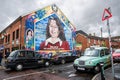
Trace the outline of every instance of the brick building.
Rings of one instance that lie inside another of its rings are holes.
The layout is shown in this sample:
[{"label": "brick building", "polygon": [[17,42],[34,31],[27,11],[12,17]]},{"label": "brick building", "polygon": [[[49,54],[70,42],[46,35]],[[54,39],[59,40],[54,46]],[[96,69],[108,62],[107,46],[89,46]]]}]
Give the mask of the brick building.
[{"label": "brick building", "polygon": [[112,40],[112,46],[115,48],[120,48],[120,36],[116,36],[111,38]]},{"label": "brick building", "polygon": [[10,52],[16,49],[21,49],[24,43],[24,17],[20,17],[22,16],[19,17],[7,27],[2,31],[1,32],[1,39],[0,40],[2,40],[2,44],[0,45],[4,45],[4,56],[7,50]]},{"label": "brick building", "polygon": [[[81,30],[77,30],[79,31],[76,31],[76,42],[77,44],[81,44],[81,49],[83,52],[86,48],[94,45],[105,46],[109,48],[109,39],[107,38],[103,38],[95,36],[95,34],[93,35],[89,34],[91,35],[89,35]],[[120,36],[116,36],[118,37],[113,37],[111,38],[112,40],[111,44],[112,48],[120,48]]]},{"label": "brick building", "polygon": [[[53,4],[53,5],[48,6],[39,10],[34,11],[27,14],[23,15],[19,17],[13,22],[2,31],[1,30],[0,40],[2,40],[2,43],[0,45],[3,45],[4,47],[4,56],[5,54],[9,49],[10,52],[14,50],[24,48],[33,50],[38,51],[40,51],[40,43],[42,43],[46,38],[46,28],[48,21],[51,17],[52,20],[53,17],[58,19],[59,20],[62,27],[63,27],[66,39],[66,41],[67,41],[71,51],[73,48],[73,39],[74,41],[72,34],[74,30],[74,34],[75,32],[75,28],[67,18],[56,5]],[[28,31],[29,32],[31,31],[32,35],[31,33],[31,39],[28,35]],[[59,47],[57,46],[58,47],[53,47],[55,48]],[[67,35],[68,34],[70,35]]]}]

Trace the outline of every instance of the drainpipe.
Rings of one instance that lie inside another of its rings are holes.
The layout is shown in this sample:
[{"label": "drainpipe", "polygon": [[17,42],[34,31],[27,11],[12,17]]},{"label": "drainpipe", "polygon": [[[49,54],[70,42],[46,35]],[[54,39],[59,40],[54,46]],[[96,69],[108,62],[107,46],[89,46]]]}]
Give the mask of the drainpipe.
[{"label": "drainpipe", "polygon": [[20,15],[20,44],[19,49],[21,49],[21,37],[22,25],[22,17]]}]

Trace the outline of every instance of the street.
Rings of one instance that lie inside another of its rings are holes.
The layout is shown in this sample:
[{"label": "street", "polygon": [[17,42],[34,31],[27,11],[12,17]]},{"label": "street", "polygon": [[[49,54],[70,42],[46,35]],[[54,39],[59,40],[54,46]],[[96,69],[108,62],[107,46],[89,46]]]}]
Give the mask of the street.
[{"label": "street", "polygon": [[[45,73],[50,74],[64,78],[71,80],[91,80],[92,78],[95,74],[91,72],[84,72],[86,71],[76,72],[77,71],[73,68],[73,64],[72,66],[73,63],[65,63],[67,64],[63,64],[53,65],[47,68],[43,68],[43,67],[31,69],[26,69],[22,71],[18,71],[6,70],[1,70],[0,73],[0,80],[11,80],[15,79],[16,80],[15,78],[19,78],[19,80],[23,80],[22,77],[26,77],[25,80],[29,80],[26,78],[30,78],[27,76],[32,75],[34,77],[33,75],[36,74],[34,75],[41,73]],[[36,78],[35,80],[37,80]]]}]

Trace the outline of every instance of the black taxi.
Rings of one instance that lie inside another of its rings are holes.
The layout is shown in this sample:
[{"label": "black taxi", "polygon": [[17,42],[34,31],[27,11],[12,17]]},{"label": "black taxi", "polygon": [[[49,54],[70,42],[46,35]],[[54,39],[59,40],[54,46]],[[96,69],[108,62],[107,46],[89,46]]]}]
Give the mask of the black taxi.
[{"label": "black taxi", "polygon": [[14,50],[16,51],[12,51],[8,57],[5,62],[5,67],[7,68],[14,69],[18,70],[18,71],[23,69],[24,68],[30,68],[37,67],[42,65],[47,66],[49,66],[51,62],[50,59],[48,59],[42,58],[41,54],[40,54],[37,52],[30,50]]}]

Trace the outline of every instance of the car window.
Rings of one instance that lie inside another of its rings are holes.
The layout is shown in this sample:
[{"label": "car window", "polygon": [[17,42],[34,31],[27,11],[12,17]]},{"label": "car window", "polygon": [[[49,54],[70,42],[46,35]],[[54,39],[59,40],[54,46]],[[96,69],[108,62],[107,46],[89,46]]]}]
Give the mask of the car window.
[{"label": "car window", "polygon": [[25,51],[18,51],[17,56],[18,57],[25,57]]},{"label": "car window", "polygon": [[116,53],[120,53],[120,49],[116,49],[115,52]]},{"label": "car window", "polygon": [[104,56],[104,50],[102,50],[101,49],[100,54],[101,57]]},{"label": "car window", "polygon": [[110,53],[109,49],[105,49],[105,55],[109,55]]},{"label": "car window", "polygon": [[37,52],[35,52],[35,57],[37,58],[41,58],[43,56]]},{"label": "car window", "polygon": [[66,56],[71,56],[71,54],[67,52],[62,55]]},{"label": "car window", "polygon": [[12,51],[9,56],[12,57],[14,57],[15,56],[17,51]]},{"label": "car window", "polygon": [[68,56],[68,54],[66,53],[62,53],[57,56],[61,57]]},{"label": "car window", "polygon": [[64,53],[61,55],[66,56],[69,54]]},{"label": "car window", "polygon": [[34,56],[34,52],[32,51],[28,51],[26,55],[27,58],[33,58]]},{"label": "car window", "polygon": [[86,51],[85,49],[84,56],[89,56],[98,57],[99,55],[99,50],[95,49],[87,49]]}]

